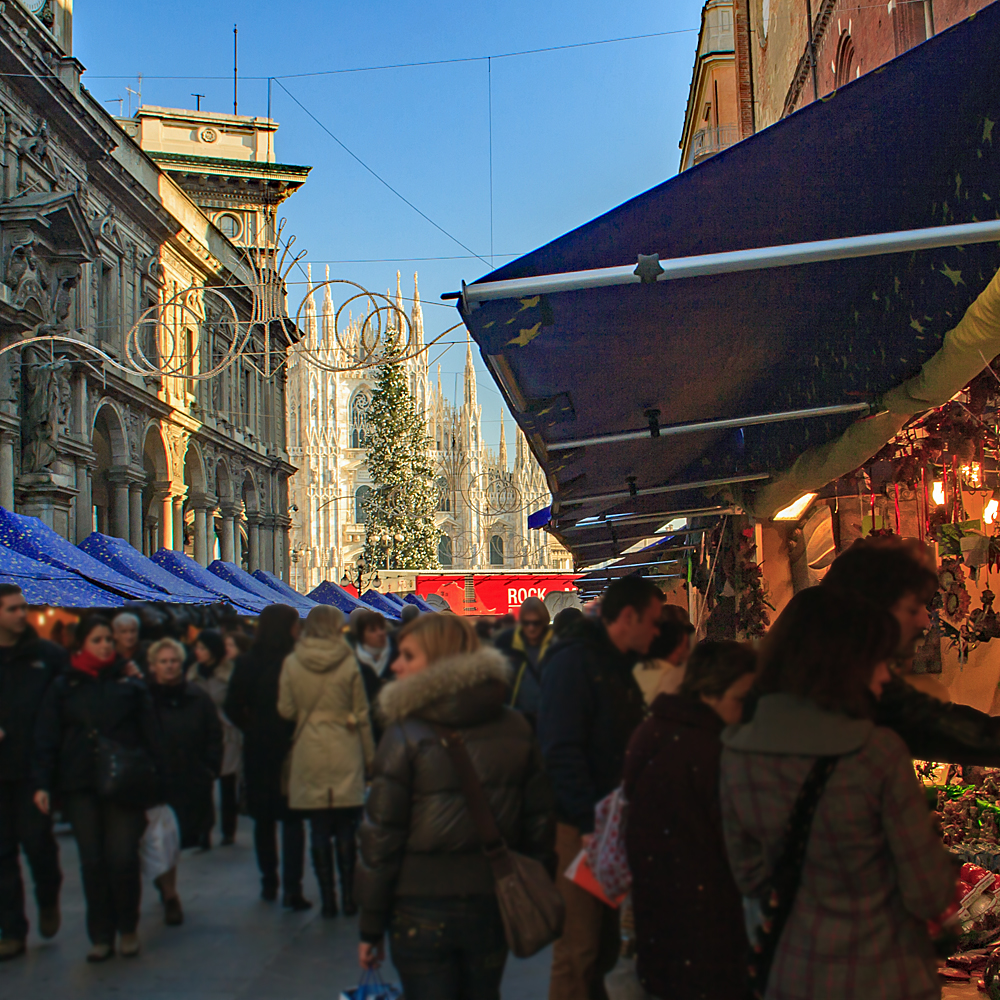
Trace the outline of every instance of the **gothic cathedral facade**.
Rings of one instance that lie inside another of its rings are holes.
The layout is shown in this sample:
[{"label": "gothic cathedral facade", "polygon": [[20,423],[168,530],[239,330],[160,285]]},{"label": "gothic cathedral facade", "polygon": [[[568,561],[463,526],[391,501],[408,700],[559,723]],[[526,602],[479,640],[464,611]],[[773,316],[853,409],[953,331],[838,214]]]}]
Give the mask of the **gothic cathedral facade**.
[{"label": "gothic cathedral facade", "polygon": [[[361,366],[366,345],[362,321],[347,321],[339,330],[329,284],[324,286],[318,315],[311,285],[302,310],[301,341],[289,350],[288,407],[289,461],[299,469],[290,480],[292,585],[306,593],[326,579],[339,583],[351,576],[366,541],[364,498],[374,485],[369,475],[366,450],[367,418],[374,382],[375,369]],[[467,346],[462,405],[450,402],[443,393],[439,365],[435,384],[430,377],[421,304],[415,275],[412,307],[407,315],[410,345],[404,361],[416,410],[425,420],[430,456],[437,475],[438,501],[434,520],[439,532],[438,566],[426,569],[446,571],[522,571],[572,568],[569,553],[545,531],[528,530],[528,514],[550,503],[544,476],[518,429],[511,466],[502,417],[499,446],[495,452],[484,444],[471,344]],[[398,273],[394,315],[400,318],[405,306]]]}]

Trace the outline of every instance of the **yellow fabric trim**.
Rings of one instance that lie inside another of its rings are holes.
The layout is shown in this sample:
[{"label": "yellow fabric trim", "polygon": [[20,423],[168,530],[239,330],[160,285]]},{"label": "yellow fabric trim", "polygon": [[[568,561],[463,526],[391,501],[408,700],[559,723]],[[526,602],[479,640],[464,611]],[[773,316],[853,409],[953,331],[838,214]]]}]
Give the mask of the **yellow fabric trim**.
[{"label": "yellow fabric trim", "polygon": [[999,270],[987,287],[970,306],[957,326],[946,334],[941,349],[925,363],[919,374],[888,392],[882,400],[883,410],[875,415],[858,421],[837,439],[803,453],[786,472],[774,475],[771,481],[743,504],[748,512],[759,519],[768,519],[806,493],[816,491],[859,467],[897,434],[909,419],[921,412],[944,404],[981,372],[989,361],[1000,353],[1000,274]]}]

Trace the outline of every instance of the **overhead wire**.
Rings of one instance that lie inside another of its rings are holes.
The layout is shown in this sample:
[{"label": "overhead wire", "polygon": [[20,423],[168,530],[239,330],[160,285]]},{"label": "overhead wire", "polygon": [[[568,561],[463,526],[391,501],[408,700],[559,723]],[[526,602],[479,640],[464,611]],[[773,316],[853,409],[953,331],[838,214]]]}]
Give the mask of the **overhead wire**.
[{"label": "overhead wire", "polygon": [[274,82],[293,100],[296,105],[361,166],[402,201],[439,231],[485,264],[491,266],[489,260],[478,254],[462,241],[440,225],[411,201],[370,166],[337,136],[282,83],[280,79],[275,78]]}]

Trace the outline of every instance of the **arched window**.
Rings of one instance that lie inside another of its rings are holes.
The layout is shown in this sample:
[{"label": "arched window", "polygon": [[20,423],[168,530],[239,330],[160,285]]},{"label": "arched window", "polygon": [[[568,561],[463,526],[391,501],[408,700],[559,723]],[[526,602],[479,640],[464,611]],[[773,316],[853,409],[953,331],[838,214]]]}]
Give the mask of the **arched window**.
[{"label": "arched window", "polygon": [[451,538],[447,535],[442,534],[439,539],[437,551],[438,561],[441,567],[445,568],[449,568],[453,566],[453,543]]},{"label": "arched window", "polygon": [[370,433],[370,410],[372,399],[371,393],[365,386],[357,390],[352,398],[350,406],[350,447],[358,449],[366,448]]},{"label": "arched window", "polygon": [[236,216],[227,213],[220,215],[217,219],[217,225],[221,232],[229,239],[234,239],[238,237],[242,229],[240,221]]},{"label": "arched window", "polygon": [[838,88],[851,81],[855,74],[854,68],[855,54],[853,42],[850,33],[844,32],[839,40],[836,58],[835,87]]},{"label": "arched window", "polygon": [[364,524],[367,520],[367,513],[365,509],[365,502],[371,491],[371,487],[367,485],[363,485],[358,487],[355,493],[355,522],[359,524]]},{"label": "arched window", "polygon": [[489,547],[489,561],[491,566],[504,566],[504,541],[502,536],[496,535],[490,536]]},{"label": "arched window", "polygon": [[443,476],[436,478],[435,483],[438,493],[438,511],[443,512],[451,512],[451,492],[449,488],[448,479]]}]

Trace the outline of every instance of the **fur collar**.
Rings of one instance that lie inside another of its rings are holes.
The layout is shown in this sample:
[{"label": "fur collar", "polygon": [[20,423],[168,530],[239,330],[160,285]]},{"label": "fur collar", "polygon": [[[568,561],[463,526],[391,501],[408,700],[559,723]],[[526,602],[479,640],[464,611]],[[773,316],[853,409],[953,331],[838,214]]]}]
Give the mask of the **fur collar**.
[{"label": "fur collar", "polygon": [[[455,714],[464,714],[461,710],[464,706],[446,704],[449,700],[463,702],[462,694],[485,685],[495,688],[502,685],[504,692],[511,676],[507,659],[494,648],[483,648],[471,654],[460,654],[438,660],[422,672],[389,683],[379,695],[378,706],[382,716],[389,725],[415,715],[436,721],[460,723]],[[504,699],[501,694],[498,709]]]}]

